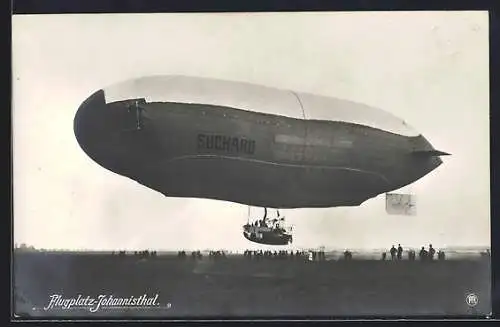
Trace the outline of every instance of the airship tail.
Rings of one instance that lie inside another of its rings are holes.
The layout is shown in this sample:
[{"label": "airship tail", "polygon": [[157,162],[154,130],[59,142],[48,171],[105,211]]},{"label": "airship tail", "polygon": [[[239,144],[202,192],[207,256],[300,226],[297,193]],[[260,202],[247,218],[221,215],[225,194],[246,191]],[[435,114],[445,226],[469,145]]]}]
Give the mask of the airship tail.
[{"label": "airship tail", "polygon": [[415,154],[431,157],[438,157],[442,156],[451,155],[451,154],[441,151],[433,149],[431,150],[416,150],[412,152]]}]

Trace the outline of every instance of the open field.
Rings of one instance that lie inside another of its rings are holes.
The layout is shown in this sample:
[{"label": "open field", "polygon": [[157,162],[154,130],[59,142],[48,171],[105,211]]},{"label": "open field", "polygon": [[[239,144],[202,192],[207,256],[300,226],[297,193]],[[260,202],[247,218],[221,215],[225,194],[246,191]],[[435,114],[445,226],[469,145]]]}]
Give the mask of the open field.
[{"label": "open field", "polygon": [[[14,254],[15,311],[18,315],[45,316],[82,316],[95,315],[156,316],[187,318],[223,316],[244,317],[342,316],[389,315],[405,316],[422,315],[487,315],[490,311],[490,257],[470,259],[437,261],[431,262],[362,260],[309,262],[301,258],[264,258],[258,259],[239,256],[229,256],[225,258],[180,259],[175,256],[161,256],[145,258],[104,254],[27,252]],[[158,293],[159,307],[151,309],[103,309],[92,314],[85,310],[42,310],[49,304],[51,295],[60,294],[64,298],[83,296],[97,297],[101,294],[127,298],[131,296],[139,296],[145,293],[152,296]],[[479,301],[473,308],[466,303],[468,293],[476,294]]]}]

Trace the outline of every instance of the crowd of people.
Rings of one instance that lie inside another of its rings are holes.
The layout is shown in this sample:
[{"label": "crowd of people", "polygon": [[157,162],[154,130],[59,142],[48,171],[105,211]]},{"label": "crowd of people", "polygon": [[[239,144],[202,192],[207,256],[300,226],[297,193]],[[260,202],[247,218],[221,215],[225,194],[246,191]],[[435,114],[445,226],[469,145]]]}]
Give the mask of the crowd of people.
[{"label": "crowd of people", "polygon": [[[157,256],[157,251],[154,251],[144,250],[142,251],[134,251],[133,254],[134,256],[142,258],[155,257]],[[112,254],[113,255],[124,256],[128,255],[126,251],[116,251],[118,252],[113,251]]]},{"label": "crowd of people", "polygon": [[259,259],[263,258],[268,259],[301,259],[299,258],[307,259],[311,259],[315,261],[325,260],[325,255],[324,251],[301,251],[297,250],[295,251],[291,250],[291,251],[284,250],[274,251],[268,250],[264,251],[260,250],[256,251],[257,250],[244,250],[244,256],[249,259]]},{"label": "crowd of people", "polygon": [[[204,256],[202,254],[199,250],[197,251],[192,251],[190,255],[191,259],[200,259]],[[178,251],[177,256],[177,257],[182,259],[187,258],[187,255],[185,251]]]},{"label": "crowd of people", "polygon": [[[431,261],[435,260],[436,251],[430,243],[427,250],[423,245],[418,253],[419,260],[424,261]],[[400,243],[397,248],[393,244],[389,252],[392,260],[403,260],[403,256],[404,250]],[[416,251],[412,250],[407,251],[408,260],[412,261],[416,260]],[[437,253],[437,260],[445,260],[445,255],[444,251],[440,250]],[[382,260],[387,260],[387,253],[383,251],[382,256]]]},{"label": "crowd of people", "polygon": [[[323,250],[316,251],[292,250],[245,250],[243,256],[248,259],[303,259],[307,261],[326,261],[326,256]],[[414,261],[417,260],[417,254],[415,250],[411,249],[405,250],[399,243],[397,247],[393,246],[387,251],[382,252],[381,261],[389,260],[393,261],[406,260]],[[423,261],[445,260],[445,252],[441,250],[437,251],[430,243],[427,249],[423,245],[418,253],[418,260]],[[177,257],[182,259],[187,258],[199,260],[205,256],[199,251],[192,251],[189,255],[184,251],[177,251]],[[133,255],[140,258],[150,258],[158,256],[156,251],[143,250],[145,251],[134,251]],[[205,255],[210,259],[226,259],[226,252],[222,250],[210,251]],[[339,260],[353,260],[353,253],[346,249]],[[112,255],[127,256],[127,251],[115,251]],[[490,257],[489,249],[481,253],[481,257]]]}]

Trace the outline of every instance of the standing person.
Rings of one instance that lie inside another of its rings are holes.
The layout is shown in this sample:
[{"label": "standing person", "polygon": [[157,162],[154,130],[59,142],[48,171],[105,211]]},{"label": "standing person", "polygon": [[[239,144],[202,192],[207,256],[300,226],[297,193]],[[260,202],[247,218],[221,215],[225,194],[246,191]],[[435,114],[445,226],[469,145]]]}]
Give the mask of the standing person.
[{"label": "standing person", "polygon": [[396,249],[393,244],[390,250],[391,258],[393,260],[395,260],[397,250]]},{"label": "standing person", "polygon": [[397,259],[400,260],[402,259],[403,249],[401,246],[401,244],[398,244],[397,255]]},{"label": "standing person", "polygon": [[427,259],[427,255],[428,253],[423,246],[422,247],[419,254],[420,258],[421,261],[425,261]]},{"label": "standing person", "polygon": [[435,250],[432,246],[432,244],[429,244],[429,259],[432,261],[434,257],[435,251]]}]

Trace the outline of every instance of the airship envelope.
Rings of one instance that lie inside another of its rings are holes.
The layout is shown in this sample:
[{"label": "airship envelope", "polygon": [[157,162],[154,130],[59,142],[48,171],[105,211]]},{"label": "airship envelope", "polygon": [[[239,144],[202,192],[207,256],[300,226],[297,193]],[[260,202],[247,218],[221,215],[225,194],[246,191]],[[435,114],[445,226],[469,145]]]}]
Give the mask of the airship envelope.
[{"label": "airship envelope", "polygon": [[183,197],[217,199],[261,207],[280,208],[356,206],[377,195],[401,188],[421,178],[442,164],[441,156],[447,154],[436,149],[419,133],[401,119],[385,111],[363,104],[345,100],[239,82],[180,76],[152,76],[127,81],[98,90],[83,102],[75,115],[74,128],[76,139],[85,153],[101,166],[170,197]]}]

